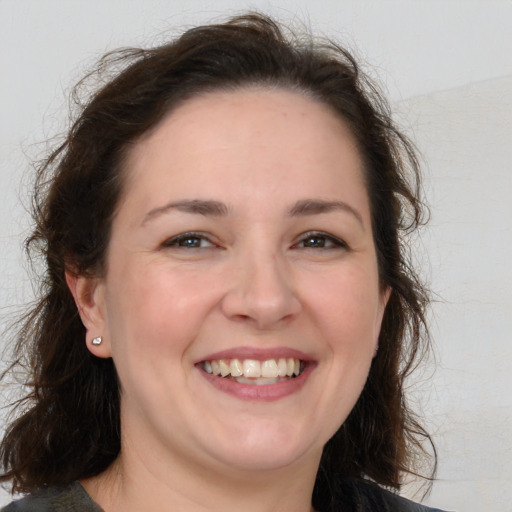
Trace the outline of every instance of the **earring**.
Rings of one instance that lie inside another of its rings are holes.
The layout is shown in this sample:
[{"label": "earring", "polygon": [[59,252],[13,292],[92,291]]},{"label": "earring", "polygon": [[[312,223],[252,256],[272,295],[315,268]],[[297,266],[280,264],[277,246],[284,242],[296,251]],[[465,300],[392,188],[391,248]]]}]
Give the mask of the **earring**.
[{"label": "earring", "polygon": [[102,337],[100,336],[98,337],[93,338],[91,343],[96,346],[100,345],[102,342]]}]

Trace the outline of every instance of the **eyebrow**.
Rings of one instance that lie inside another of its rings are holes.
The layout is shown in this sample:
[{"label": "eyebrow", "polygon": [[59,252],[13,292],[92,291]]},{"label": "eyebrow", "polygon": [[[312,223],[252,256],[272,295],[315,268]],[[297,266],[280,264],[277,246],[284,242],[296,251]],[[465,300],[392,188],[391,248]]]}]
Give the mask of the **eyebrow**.
[{"label": "eyebrow", "polygon": [[341,210],[354,216],[364,229],[364,224],[362,216],[359,211],[343,201],[328,201],[320,199],[305,199],[297,202],[289,211],[289,216],[303,216],[326,213],[337,210]]},{"label": "eyebrow", "polygon": [[[226,216],[229,210],[228,206],[221,202],[213,200],[180,200],[152,209],[146,214],[141,224],[142,225],[156,217],[166,213],[171,210],[177,210],[181,212],[206,216]],[[364,229],[364,224],[362,216],[359,211],[343,201],[330,201],[319,199],[304,199],[296,202],[288,211],[288,215],[293,217],[313,215],[332,212],[330,211],[341,210],[354,216]]]},{"label": "eyebrow", "polygon": [[142,225],[150,220],[171,210],[176,210],[187,213],[203,215],[204,216],[225,216],[228,212],[228,207],[223,203],[211,200],[180,200],[182,201],[171,202],[163,206],[152,209],[146,214],[142,222]]}]

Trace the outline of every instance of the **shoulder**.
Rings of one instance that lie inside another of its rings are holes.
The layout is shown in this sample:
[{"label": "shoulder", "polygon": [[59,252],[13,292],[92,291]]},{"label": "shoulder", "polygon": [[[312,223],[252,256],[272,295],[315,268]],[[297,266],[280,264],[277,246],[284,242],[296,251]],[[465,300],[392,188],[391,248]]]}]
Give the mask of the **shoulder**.
[{"label": "shoulder", "polygon": [[379,511],[383,510],[391,512],[443,512],[442,510],[426,506],[412,501],[391,492],[371,482],[365,481],[357,481],[355,484],[361,506],[361,510],[368,512]]},{"label": "shoulder", "polygon": [[0,512],[102,512],[102,510],[90,497],[80,483],[76,482],[64,487],[51,487],[35,492],[15,501],[0,510]]}]

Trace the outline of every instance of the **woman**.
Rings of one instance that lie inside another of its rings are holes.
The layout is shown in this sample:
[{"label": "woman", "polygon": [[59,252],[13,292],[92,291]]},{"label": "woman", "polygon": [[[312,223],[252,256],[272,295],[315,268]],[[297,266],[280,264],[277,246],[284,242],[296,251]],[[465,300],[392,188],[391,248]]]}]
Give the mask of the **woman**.
[{"label": "woman", "polygon": [[159,49],[121,51],[106,58],[123,69],[85,105],[63,144],[41,165],[36,188],[36,228],[28,244],[45,254],[47,269],[43,296],[20,331],[17,362],[30,366],[32,391],[24,402],[18,419],[8,427],[2,445],[3,481],[12,480],[14,490],[33,494],[3,509],[104,511],[161,510],[339,511],[428,510],[395,495],[405,473],[412,472],[426,434],[408,409],[402,390],[404,378],[425,346],[424,311],[427,296],[404,258],[401,233],[415,228],[421,220],[416,159],[410,144],[392,125],[386,106],[347,52],[331,44],[287,38],[271,19],[249,14],[224,24],[198,27]]}]

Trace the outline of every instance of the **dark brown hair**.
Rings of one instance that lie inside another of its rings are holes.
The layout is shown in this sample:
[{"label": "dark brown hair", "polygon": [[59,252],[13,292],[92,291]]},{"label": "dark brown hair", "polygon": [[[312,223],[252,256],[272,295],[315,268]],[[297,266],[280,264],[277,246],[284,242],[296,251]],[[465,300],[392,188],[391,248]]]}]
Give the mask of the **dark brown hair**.
[{"label": "dark brown hair", "polygon": [[15,369],[21,367],[28,371],[29,394],[18,403],[18,418],[9,425],[0,448],[4,471],[1,481],[12,480],[15,491],[30,491],[46,485],[64,484],[101,473],[116,459],[120,449],[120,397],[114,362],[93,357],[85,347],[85,330],[65,281],[66,269],[82,275],[102,275],[110,227],[123,186],[123,156],[128,148],[178,104],[195,95],[216,90],[229,90],[256,85],[299,91],[326,104],[349,125],[358,142],[365,167],[381,286],[392,289],[379,338],[379,351],[373,361],[367,383],[352,413],[325,447],[313,496],[316,507],[326,506],[338,477],[368,478],[384,486],[399,488],[403,472],[415,472],[414,461],[427,435],[411,414],[404,397],[404,379],[429,346],[424,314],[428,297],[408,262],[402,235],[417,228],[422,219],[418,164],[412,145],[394,126],[387,105],[347,51],[330,42],[286,34],[275,22],[261,14],[248,14],[222,24],[202,26],[188,31],[175,41],[152,49],[123,49],[102,58],[97,70],[116,69],[117,75],[105,84],[83,105],[64,142],[39,166],[34,197],[35,230],[26,243],[29,254],[42,254],[46,268],[39,302],[27,315],[17,337]]}]

